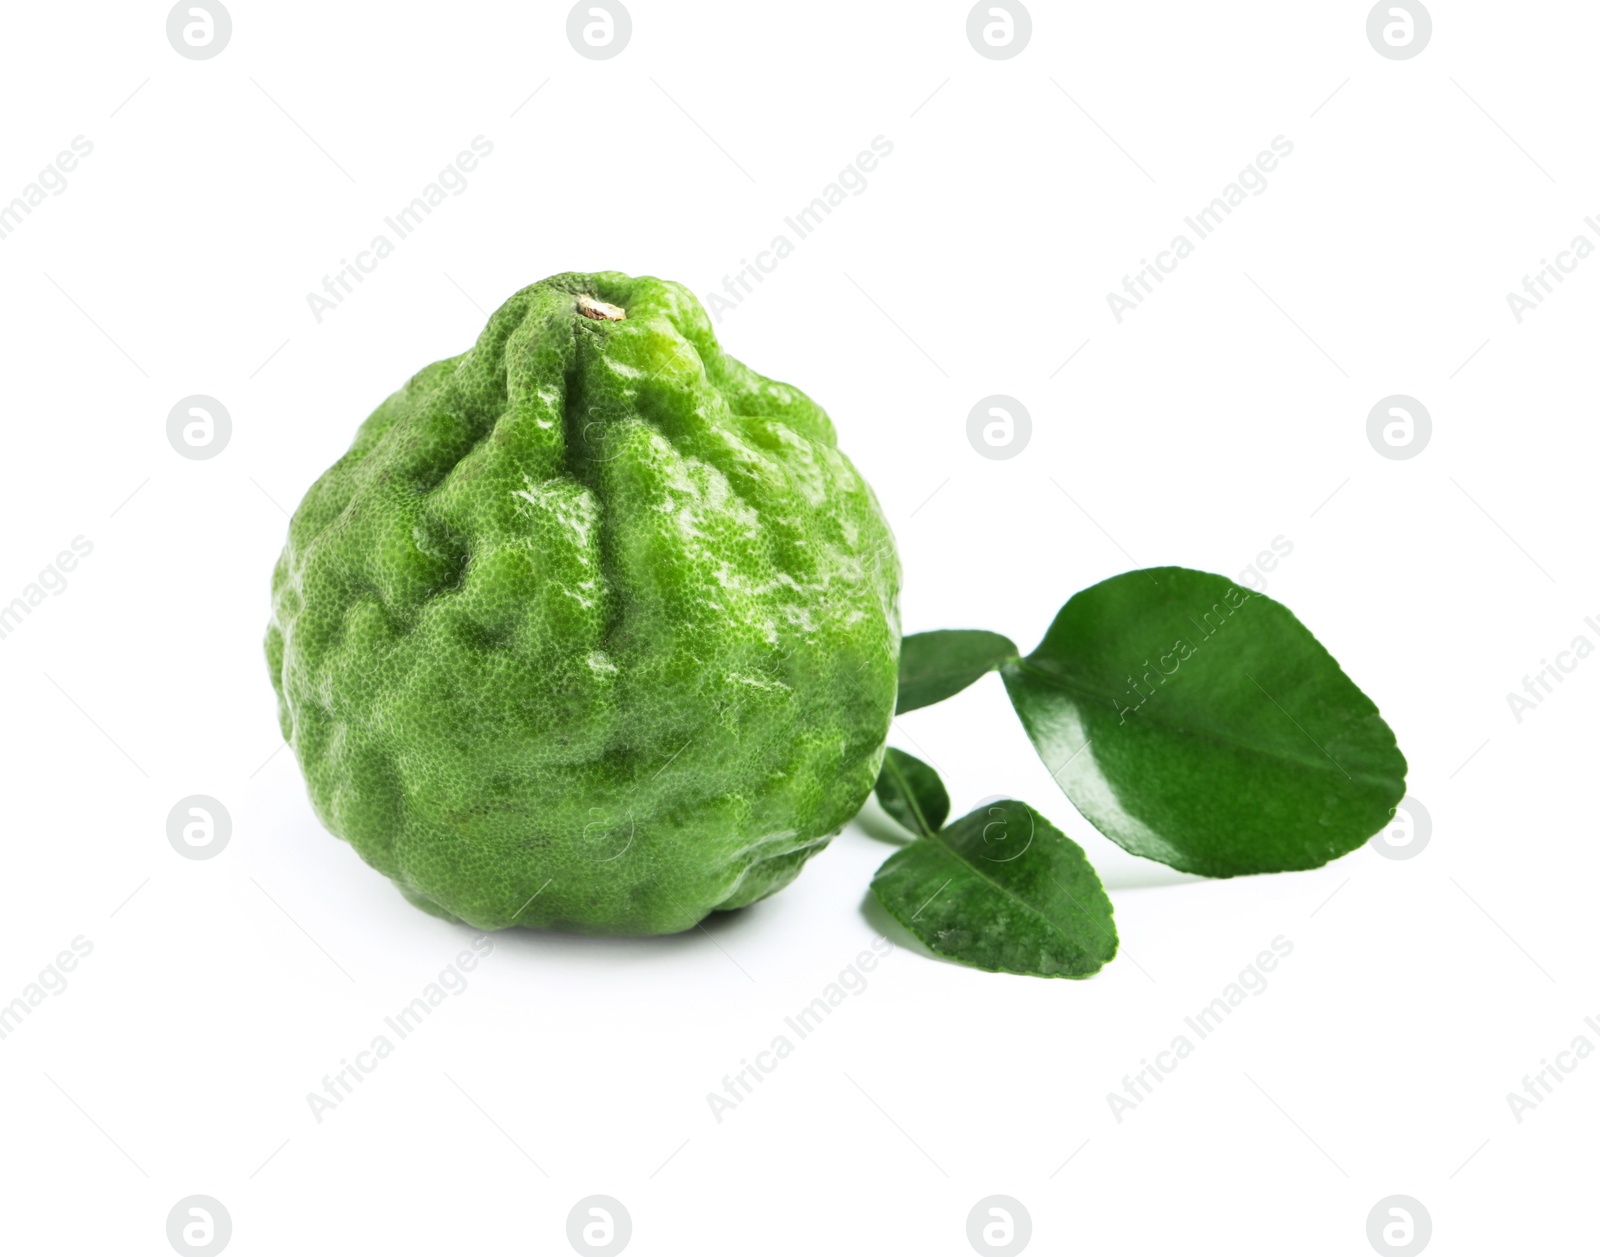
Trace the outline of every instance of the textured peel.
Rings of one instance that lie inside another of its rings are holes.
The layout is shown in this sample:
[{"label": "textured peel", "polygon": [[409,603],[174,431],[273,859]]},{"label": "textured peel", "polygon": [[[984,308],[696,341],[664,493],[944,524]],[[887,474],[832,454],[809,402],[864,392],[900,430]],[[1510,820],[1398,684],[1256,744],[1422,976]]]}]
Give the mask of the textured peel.
[{"label": "textured peel", "polygon": [[781,887],[853,815],[872,788],[896,695],[898,565],[889,531],[870,489],[838,449],[828,416],[799,390],[758,375],[722,352],[694,295],[670,282],[602,273],[560,275],[519,291],[494,314],[471,351],[425,368],[366,419],[348,452],[305,495],[276,569],[266,649],[284,732],[299,759],[317,815],[422,908],[484,928],[524,925],[601,933],[662,934],[689,928],[713,910],[743,906]]}]

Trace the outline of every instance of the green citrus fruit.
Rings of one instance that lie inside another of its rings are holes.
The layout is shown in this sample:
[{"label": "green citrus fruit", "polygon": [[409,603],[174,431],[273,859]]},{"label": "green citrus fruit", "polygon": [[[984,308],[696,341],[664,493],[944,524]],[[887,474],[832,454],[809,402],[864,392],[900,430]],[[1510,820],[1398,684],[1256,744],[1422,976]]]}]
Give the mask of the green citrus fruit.
[{"label": "green citrus fruit", "polygon": [[899,569],[889,530],[870,489],[838,449],[828,416],[798,389],[763,377],[722,352],[698,300],[674,282],[600,273],[559,275],[519,291],[494,314],[472,350],[423,369],[364,421],[350,450],[306,493],[275,571],[266,650],[283,726],[321,820],[423,909],[488,929],[519,925],[611,934],[672,933],[781,889],[857,810],[873,786],[896,695]]}]

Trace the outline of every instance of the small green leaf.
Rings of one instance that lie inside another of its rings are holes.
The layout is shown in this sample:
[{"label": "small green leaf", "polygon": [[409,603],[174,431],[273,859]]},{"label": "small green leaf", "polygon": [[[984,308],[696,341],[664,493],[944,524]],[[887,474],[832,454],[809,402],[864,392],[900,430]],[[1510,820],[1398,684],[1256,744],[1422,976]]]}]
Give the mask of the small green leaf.
[{"label": "small green leaf", "polygon": [[1046,819],[1022,802],[1003,800],[984,806],[939,832],[900,849],[881,866],[871,885],[875,896],[895,918],[933,951],[977,969],[1046,977],[1084,977],[1096,972],[1116,955],[1117,939],[1110,902],[1082,850]]},{"label": "small green leaf", "polygon": [[897,714],[934,704],[954,695],[1019,653],[1015,645],[1003,635],[983,630],[942,630],[909,635],[901,643]]},{"label": "small green leaf", "polygon": [[1123,573],[1082,592],[1065,604],[1037,650],[1001,669],[1012,702],[1047,767],[1081,813],[1126,850],[1192,873],[1219,876],[1314,868],[1352,850],[1388,823],[1403,794],[1406,763],[1378,709],[1285,606],[1214,575],[1176,567]]},{"label": "small green leaf", "polygon": [[908,830],[920,837],[932,836],[938,832],[948,815],[950,806],[948,795],[936,771],[924,762],[891,746],[887,751],[875,787],[875,794],[885,811]]}]

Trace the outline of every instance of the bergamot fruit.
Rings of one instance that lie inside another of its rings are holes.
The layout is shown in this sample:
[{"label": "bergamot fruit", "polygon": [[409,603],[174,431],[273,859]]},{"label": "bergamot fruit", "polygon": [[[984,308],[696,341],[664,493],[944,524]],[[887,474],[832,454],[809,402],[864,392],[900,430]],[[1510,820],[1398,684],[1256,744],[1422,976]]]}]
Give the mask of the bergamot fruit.
[{"label": "bergamot fruit", "polygon": [[281,719],[320,819],[422,909],[488,930],[517,925],[609,934],[672,933],[781,889],[857,810],[873,786],[896,696],[898,560],[874,494],[838,448],[828,415],[797,388],[762,377],[723,352],[696,297],[676,283],[611,273],[559,275],[521,290],[497,310],[470,351],[424,368],[364,421],[350,450],[315,483],[295,513],[273,580],[273,613],[265,645]]}]

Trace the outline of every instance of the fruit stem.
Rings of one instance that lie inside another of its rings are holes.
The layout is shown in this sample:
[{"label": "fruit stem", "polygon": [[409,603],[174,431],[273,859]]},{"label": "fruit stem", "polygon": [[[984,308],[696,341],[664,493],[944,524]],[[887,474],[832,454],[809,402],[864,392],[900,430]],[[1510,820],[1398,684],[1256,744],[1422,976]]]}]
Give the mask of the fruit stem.
[{"label": "fruit stem", "polygon": [[626,317],[626,310],[587,294],[577,294],[576,299],[577,307],[580,313],[591,319],[609,321],[623,321]]}]

